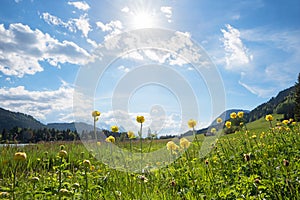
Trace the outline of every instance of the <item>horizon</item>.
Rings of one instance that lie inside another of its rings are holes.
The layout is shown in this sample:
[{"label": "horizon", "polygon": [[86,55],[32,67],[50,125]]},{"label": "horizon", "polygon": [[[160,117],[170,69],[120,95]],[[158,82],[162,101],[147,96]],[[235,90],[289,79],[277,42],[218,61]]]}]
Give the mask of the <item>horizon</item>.
[{"label": "horizon", "polygon": [[[145,115],[145,126],[162,133],[188,130],[186,122],[190,118],[196,119],[198,129],[208,126],[221,112],[232,109],[251,110],[275,96],[281,91],[294,85],[300,70],[300,2],[296,0],[280,2],[271,2],[262,0],[230,1],[160,1],[131,0],[125,1],[116,0],[108,1],[68,1],[58,2],[46,1],[4,0],[0,9],[0,101],[0,107],[15,112],[21,112],[32,116],[44,124],[53,123],[68,123],[73,121],[92,122],[91,112],[98,109],[101,113],[100,121],[109,127],[115,125],[122,125],[129,130],[138,130],[135,120],[136,115]],[[152,35],[140,36],[142,42],[136,45],[127,33],[138,33],[139,28],[150,34],[158,33],[150,43],[151,48],[137,48]],[[112,63],[106,66],[94,67],[105,60],[101,56],[103,52],[110,56],[109,50],[123,47],[121,56],[116,53]],[[118,37],[124,37],[122,41],[118,41]],[[125,51],[126,47],[135,47]]]}]

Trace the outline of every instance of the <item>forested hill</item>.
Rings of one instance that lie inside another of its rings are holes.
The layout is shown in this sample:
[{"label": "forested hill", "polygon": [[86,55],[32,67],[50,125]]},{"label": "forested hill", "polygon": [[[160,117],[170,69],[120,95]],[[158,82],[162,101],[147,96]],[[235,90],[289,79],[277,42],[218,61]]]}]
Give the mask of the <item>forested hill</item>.
[{"label": "forested hill", "polygon": [[293,86],[280,92],[278,94],[276,97],[272,97],[269,101],[258,106],[250,112],[248,117],[249,121],[249,122],[254,121],[268,114],[276,113],[279,114],[284,114],[285,119],[286,118],[294,118],[295,99],[294,96],[295,87]]},{"label": "forested hill", "polygon": [[23,128],[40,129],[45,127],[46,126],[31,116],[23,113],[17,112],[11,112],[11,111],[0,108],[0,130],[7,129],[5,130],[9,130],[15,127]]}]

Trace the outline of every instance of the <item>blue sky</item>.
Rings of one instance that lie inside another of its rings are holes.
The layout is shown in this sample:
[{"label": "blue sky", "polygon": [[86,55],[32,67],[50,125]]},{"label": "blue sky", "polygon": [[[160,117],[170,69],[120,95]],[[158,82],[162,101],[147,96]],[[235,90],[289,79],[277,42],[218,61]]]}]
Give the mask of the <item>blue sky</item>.
[{"label": "blue sky", "polygon": [[[221,109],[214,112],[215,105],[209,81],[215,77],[204,77],[189,63],[163,50],[154,49],[133,51],[116,59],[95,82],[92,98],[85,98],[81,103],[80,111],[85,111],[86,115],[78,114],[74,102],[74,93],[78,92],[78,84],[77,77],[89,67],[91,58],[97,59],[97,50],[102,48],[109,41],[114,41],[120,34],[142,28],[165,29],[182,35],[181,40],[174,39],[168,48],[175,48],[177,43],[191,44],[202,47],[217,71],[216,80],[224,88],[225,98],[219,99],[226,109],[234,108],[251,109],[273,97],[281,90],[293,85],[300,70],[300,4],[299,0],[280,1],[246,0],[211,1],[155,0],[150,1],[142,0],[69,1],[25,0],[2,0],[0,14],[0,107],[29,114],[33,116],[44,123],[80,121],[91,123],[90,111],[96,109],[102,112],[98,126],[107,127],[116,124],[121,125],[128,129],[134,129],[134,116],[144,114],[147,120],[145,126],[162,133],[170,131],[177,132],[188,128],[179,126],[189,117],[198,119],[198,128],[208,125]],[[119,99],[119,95],[130,86],[129,82],[120,83],[146,65],[159,69],[167,69],[170,75],[166,75],[160,70],[156,71],[153,84],[143,81],[149,78],[146,73],[138,74],[131,79],[140,80],[127,94],[124,102]],[[198,108],[192,107],[191,99],[184,98],[177,94],[183,86],[177,79],[187,83],[193,93]],[[172,80],[163,84],[158,82],[163,79]],[[120,103],[128,104],[124,107],[118,107]],[[85,84],[87,91],[89,86]]]}]

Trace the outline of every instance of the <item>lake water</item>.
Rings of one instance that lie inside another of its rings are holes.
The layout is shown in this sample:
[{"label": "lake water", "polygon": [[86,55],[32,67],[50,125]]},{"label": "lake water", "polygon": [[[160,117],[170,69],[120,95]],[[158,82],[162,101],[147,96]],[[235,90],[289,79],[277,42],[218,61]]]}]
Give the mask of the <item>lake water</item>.
[{"label": "lake water", "polygon": [[25,144],[0,144],[0,148],[3,147],[9,146],[12,147],[23,147],[29,145],[33,145],[31,144],[27,144],[29,143]]}]

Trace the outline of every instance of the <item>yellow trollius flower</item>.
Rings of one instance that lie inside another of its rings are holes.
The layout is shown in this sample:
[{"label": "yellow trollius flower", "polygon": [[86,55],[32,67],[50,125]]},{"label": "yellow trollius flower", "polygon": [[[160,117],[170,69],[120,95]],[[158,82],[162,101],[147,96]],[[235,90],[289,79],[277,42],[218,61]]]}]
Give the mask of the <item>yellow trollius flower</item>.
[{"label": "yellow trollius flower", "polygon": [[98,111],[93,111],[92,114],[93,117],[95,118],[100,116],[102,114]]},{"label": "yellow trollius flower", "polygon": [[195,127],[197,123],[194,119],[190,119],[188,122],[188,127],[190,128],[194,128]]},{"label": "yellow trollius flower", "polygon": [[211,128],[210,132],[215,134],[217,132],[216,128]]},{"label": "yellow trollius flower", "polygon": [[230,115],[230,118],[235,119],[237,116],[238,115],[234,112],[233,111]]},{"label": "yellow trollius flower", "polygon": [[118,132],[119,130],[118,126],[111,126],[111,131],[114,132]]},{"label": "yellow trollius flower", "polygon": [[60,150],[58,154],[59,156],[59,157],[63,158],[67,157],[67,151],[63,150]]},{"label": "yellow trollius flower", "polygon": [[231,128],[231,122],[230,121],[226,121],[225,125],[227,128]]},{"label": "yellow trollius flower", "polygon": [[239,118],[243,118],[244,116],[244,112],[241,111],[237,113],[237,115]]},{"label": "yellow trollius flower", "polygon": [[166,146],[167,146],[167,149],[170,150],[174,151],[179,149],[179,146],[174,143],[173,141],[169,141]]},{"label": "yellow trollius flower", "polygon": [[144,116],[137,116],[136,119],[137,122],[140,123],[144,123],[145,119]]},{"label": "yellow trollius flower", "polygon": [[282,123],[286,125],[289,124],[289,120],[283,120]]},{"label": "yellow trollius flower", "polygon": [[222,123],[222,118],[217,118],[216,122],[217,120],[217,123]]},{"label": "yellow trollius flower", "polygon": [[91,165],[90,161],[88,160],[84,160],[83,162],[83,166],[88,167]]},{"label": "yellow trollius flower", "polygon": [[18,161],[22,161],[26,160],[27,156],[25,152],[17,152],[16,154],[15,152],[14,159],[14,160]]},{"label": "yellow trollius flower", "polygon": [[265,119],[268,121],[273,121],[273,117],[270,113],[269,115],[266,115]]},{"label": "yellow trollius flower", "polygon": [[105,141],[111,143],[115,143],[115,138],[112,136],[110,136],[106,138]]},{"label": "yellow trollius flower", "polygon": [[185,138],[181,138],[180,141],[180,146],[184,149],[190,148],[189,147],[191,143],[190,141]]},{"label": "yellow trollius flower", "polygon": [[132,131],[128,131],[127,134],[128,138],[131,139],[135,138],[134,132]]}]

